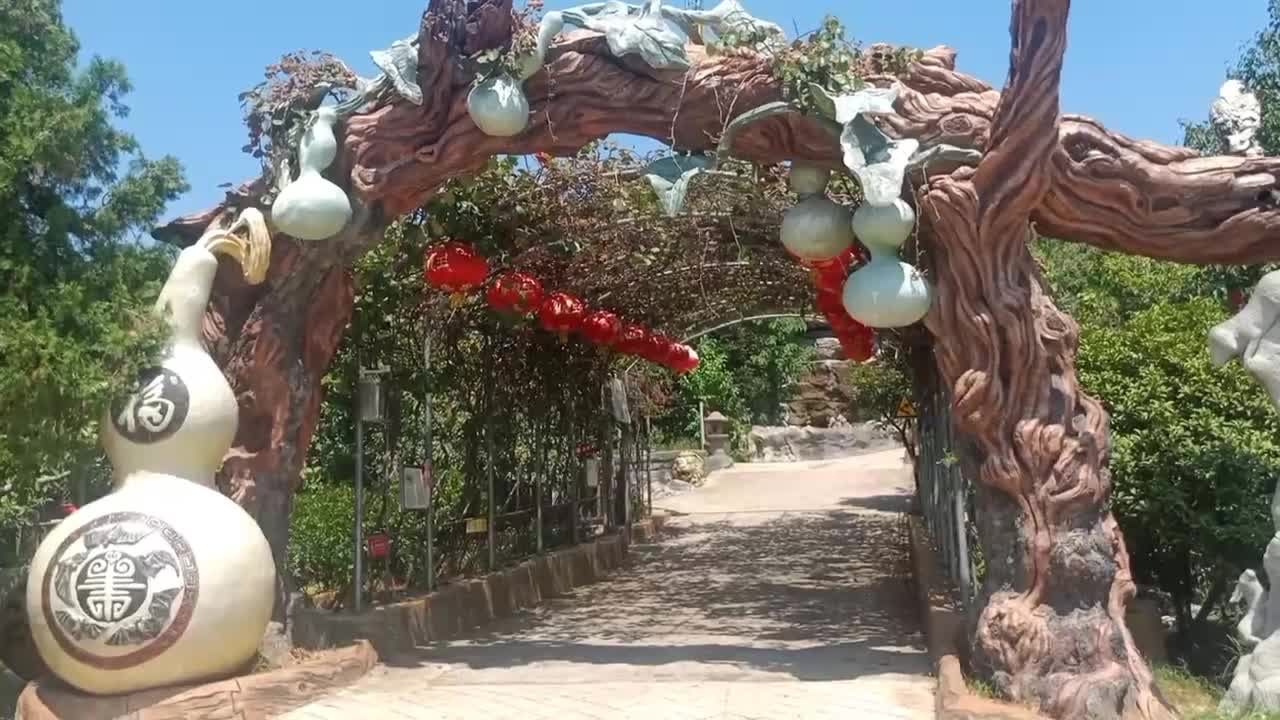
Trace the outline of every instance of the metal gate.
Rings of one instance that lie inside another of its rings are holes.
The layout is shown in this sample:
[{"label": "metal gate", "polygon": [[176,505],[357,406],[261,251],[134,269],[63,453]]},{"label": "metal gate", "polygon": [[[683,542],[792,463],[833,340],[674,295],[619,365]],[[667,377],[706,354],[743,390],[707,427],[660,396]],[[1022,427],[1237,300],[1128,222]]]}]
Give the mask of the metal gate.
[{"label": "metal gate", "polygon": [[947,572],[958,592],[959,599],[966,611],[970,608],[976,592],[974,579],[976,574],[975,558],[970,549],[973,520],[970,481],[962,473],[952,428],[950,395],[941,382],[930,382],[921,394],[919,407],[916,476],[921,510],[931,537],[946,567]]}]

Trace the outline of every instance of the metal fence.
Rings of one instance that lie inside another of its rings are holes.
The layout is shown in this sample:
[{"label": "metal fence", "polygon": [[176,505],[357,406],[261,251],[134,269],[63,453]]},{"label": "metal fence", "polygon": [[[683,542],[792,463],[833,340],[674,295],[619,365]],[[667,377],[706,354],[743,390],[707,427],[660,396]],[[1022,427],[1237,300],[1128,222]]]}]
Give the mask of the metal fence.
[{"label": "metal fence", "polygon": [[916,476],[920,505],[927,528],[958,594],[958,599],[966,610],[970,608],[976,593],[975,537],[971,485],[961,470],[952,429],[949,394],[940,383],[931,383],[932,387],[920,399],[917,448]]}]

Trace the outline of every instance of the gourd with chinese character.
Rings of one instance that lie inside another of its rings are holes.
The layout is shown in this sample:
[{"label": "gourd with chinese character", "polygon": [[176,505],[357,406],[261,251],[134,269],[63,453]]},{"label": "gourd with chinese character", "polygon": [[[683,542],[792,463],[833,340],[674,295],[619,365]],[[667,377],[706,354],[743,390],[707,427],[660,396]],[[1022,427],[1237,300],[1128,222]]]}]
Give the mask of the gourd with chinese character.
[{"label": "gourd with chinese character", "polygon": [[229,229],[213,231],[181,252],[156,304],[173,329],[166,355],[111,406],[102,422],[102,441],[114,468],[115,491],[77,510],[51,531],[35,553],[28,578],[26,606],[33,637],[46,664],[62,681],[91,694],[116,694],[225,676],[243,668],[254,656],[273,607],[276,576],[270,547],[254,519],[214,487],[214,475],[235,438],[238,414],[237,400],[222,373],[201,345],[201,326],[218,264],[217,253],[238,259],[249,282],[262,282],[269,259],[270,237],[262,214],[250,208]]}]

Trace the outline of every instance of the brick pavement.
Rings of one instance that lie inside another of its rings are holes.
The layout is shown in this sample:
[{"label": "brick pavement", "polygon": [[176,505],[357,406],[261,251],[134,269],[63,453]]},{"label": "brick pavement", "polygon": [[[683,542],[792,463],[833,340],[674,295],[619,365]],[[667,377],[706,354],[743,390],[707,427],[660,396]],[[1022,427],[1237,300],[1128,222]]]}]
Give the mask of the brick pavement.
[{"label": "brick pavement", "polygon": [[660,504],[675,515],[661,544],[633,547],[634,563],[612,577],[462,640],[424,647],[412,654],[392,658],[354,686],[282,716],[288,720],[426,719],[545,720],[644,718],[667,720],[772,720],[784,718],[915,719],[933,717],[933,684],[909,584],[909,569],[900,520],[912,484],[898,450],[837,461],[742,467],[720,474],[704,487]]}]

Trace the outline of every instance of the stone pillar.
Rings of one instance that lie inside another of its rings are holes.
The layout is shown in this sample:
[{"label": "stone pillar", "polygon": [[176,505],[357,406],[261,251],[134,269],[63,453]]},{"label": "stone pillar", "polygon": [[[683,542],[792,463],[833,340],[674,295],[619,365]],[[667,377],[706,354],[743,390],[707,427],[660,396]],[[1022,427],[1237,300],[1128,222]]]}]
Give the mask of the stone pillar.
[{"label": "stone pillar", "polygon": [[735,463],[728,452],[730,440],[729,427],[730,420],[717,411],[704,418],[703,422],[708,453],[704,468],[707,473],[730,467]]}]

